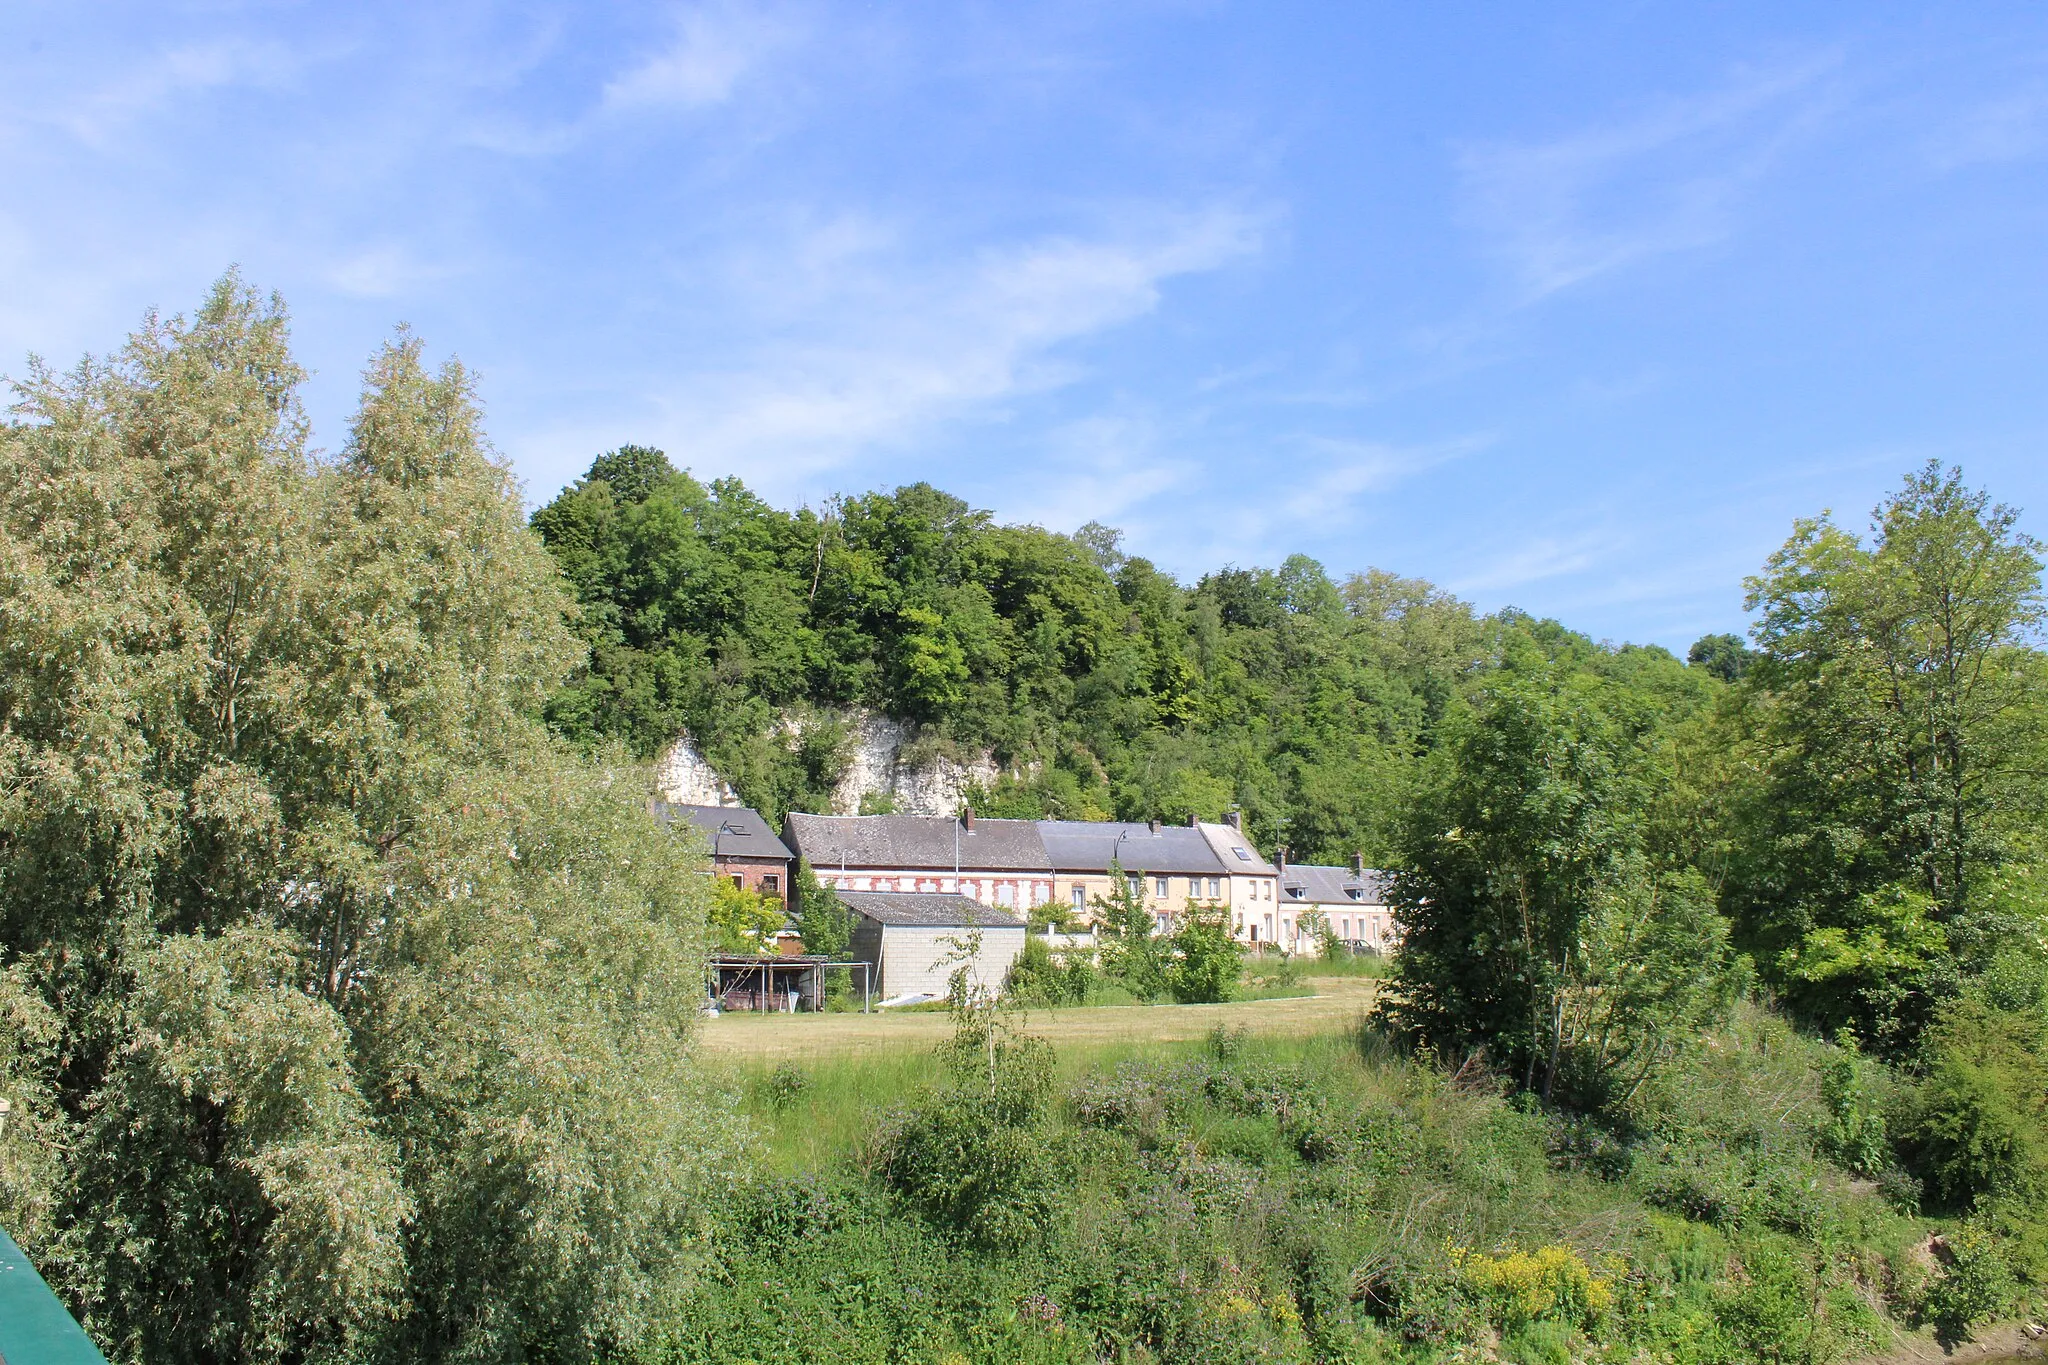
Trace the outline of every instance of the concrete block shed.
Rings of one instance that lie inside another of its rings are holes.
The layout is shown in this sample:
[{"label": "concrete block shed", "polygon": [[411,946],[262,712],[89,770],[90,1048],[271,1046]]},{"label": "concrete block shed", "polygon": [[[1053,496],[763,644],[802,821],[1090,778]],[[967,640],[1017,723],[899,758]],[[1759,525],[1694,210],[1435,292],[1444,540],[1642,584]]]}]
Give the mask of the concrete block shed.
[{"label": "concrete block shed", "polygon": [[1023,950],[1028,925],[1020,918],[955,893],[839,892],[837,897],[855,916],[850,946],[855,959],[871,964],[878,998],[918,994],[945,996],[952,973],[965,963],[961,956],[974,930],[979,930],[980,942],[971,964],[981,985],[1000,991],[1013,963]]}]

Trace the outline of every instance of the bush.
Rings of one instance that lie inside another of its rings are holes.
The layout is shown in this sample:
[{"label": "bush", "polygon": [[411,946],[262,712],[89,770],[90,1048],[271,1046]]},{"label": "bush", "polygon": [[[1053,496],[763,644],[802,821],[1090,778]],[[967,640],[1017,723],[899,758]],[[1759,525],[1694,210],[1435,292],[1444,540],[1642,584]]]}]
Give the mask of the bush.
[{"label": "bush", "polygon": [[2020,1284],[1999,1240],[1988,1230],[1976,1224],[1967,1224],[1947,1240],[1951,1258],[1927,1290],[1924,1314],[1948,1344],[1965,1338],[1970,1327],[1999,1319],[2018,1306]]},{"label": "bush", "polygon": [[1856,1174],[1876,1177],[1892,1165],[1892,1152],[1877,1068],[1857,1054],[1852,1037],[1845,1030],[1838,1039],[1838,1050],[1825,1061],[1821,1074],[1822,1099],[1829,1115],[1819,1137],[1821,1150],[1831,1159]]},{"label": "bush", "polygon": [[1453,1261],[1474,1296],[1487,1307],[1489,1318],[1505,1332],[1513,1332],[1542,1320],[1591,1332],[1613,1305],[1612,1281],[1596,1274],[1575,1251],[1560,1245],[1550,1245],[1532,1252],[1514,1251],[1497,1256],[1467,1251],[1453,1252]]},{"label": "bush", "polygon": [[1954,1205],[1967,1206],[1988,1195],[2048,1198],[2048,1039],[2039,1020],[1965,1000],[1950,1005],[1930,1031],[1923,1048],[1925,1072],[1905,1102],[1900,1131],[1902,1145],[1935,1194]]},{"label": "bush", "polygon": [[1183,1003],[1215,1003],[1230,1000],[1235,994],[1242,971],[1243,947],[1234,937],[1227,912],[1215,913],[1200,910],[1191,902],[1171,940],[1174,957],[1167,971],[1167,985],[1176,1001]]}]

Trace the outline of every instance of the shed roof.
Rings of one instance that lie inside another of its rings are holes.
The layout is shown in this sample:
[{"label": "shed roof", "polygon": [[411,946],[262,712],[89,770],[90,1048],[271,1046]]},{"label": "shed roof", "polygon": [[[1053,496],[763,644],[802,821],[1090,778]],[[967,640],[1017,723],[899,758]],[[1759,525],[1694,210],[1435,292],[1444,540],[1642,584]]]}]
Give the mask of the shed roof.
[{"label": "shed roof", "polygon": [[895,815],[837,816],[791,813],[784,824],[787,841],[815,868],[952,869],[1046,872],[1053,870],[1035,824],[1027,820],[975,819],[971,824],[956,818]]},{"label": "shed roof", "polygon": [[1381,906],[1386,905],[1387,879],[1384,873],[1369,869],[1361,875],[1347,866],[1298,865],[1289,863],[1280,872],[1281,902],[1295,904]]},{"label": "shed roof", "polygon": [[678,819],[686,820],[704,834],[716,856],[790,859],[793,855],[757,811],[748,807],[676,804],[657,800],[653,813],[665,824],[672,824]]},{"label": "shed roof", "polygon": [[949,893],[899,893],[838,891],[837,898],[854,912],[883,926],[932,927],[1026,928],[1026,922],[1004,911],[983,905],[965,896]]},{"label": "shed roof", "polygon": [[1105,872],[1113,861],[1129,873],[1211,874],[1241,869],[1226,866],[1200,828],[1164,824],[1156,828],[1145,822],[1047,821],[1038,821],[1037,828],[1055,870]]}]

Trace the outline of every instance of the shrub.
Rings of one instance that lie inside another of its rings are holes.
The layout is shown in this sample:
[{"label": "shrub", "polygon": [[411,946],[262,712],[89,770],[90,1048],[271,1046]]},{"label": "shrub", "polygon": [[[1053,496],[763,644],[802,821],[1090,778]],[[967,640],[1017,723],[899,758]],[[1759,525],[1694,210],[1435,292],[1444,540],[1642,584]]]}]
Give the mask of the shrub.
[{"label": "shrub", "polygon": [[1853,1039],[1845,1030],[1838,1039],[1838,1049],[1824,1062],[1821,1073],[1821,1094],[1828,1116],[1819,1136],[1821,1151],[1847,1169],[1861,1175],[1876,1177],[1891,1165],[1892,1151],[1876,1069],[1856,1052]]},{"label": "shrub", "polygon": [[1230,1000],[1235,994],[1242,971],[1243,949],[1233,934],[1227,911],[1216,912],[1204,911],[1191,902],[1171,940],[1173,959],[1167,971],[1167,986],[1176,1000],[1182,1003],[1215,1003]]},{"label": "shrub", "polygon": [[1565,1246],[1551,1244],[1533,1252],[1513,1251],[1497,1256],[1455,1249],[1451,1259],[1475,1298],[1485,1305],[1490,1319],[1508,1333],[1542,1320],[1591,1331],[1613,1306],[1612,1281],[1596,1274],[1576,1252]]},{"label": "shrub", "polygon": [[1937,1195],[1955,1205],[1968,1205],[1989,1194],[2048,1197],[2048,1039],[2039,1020],[1967,1000],[1952,1003],[1929,1032],[1924,1048],[1926,1070],[1905,1103],[1900,1135],[1907,1154]]},{"label": "shrub", "polygon": [[795,1103],[809,1088],[811,1078],[802,1067],[790,1062],[782,1062],[777,1065],[763,1083],[767,1102],[772,1109],[783,1110]]},{"label": "shrub", "polygon": [[1970,1327],[1998,1319],[2017,1307],[2021,1286],[1998,1238],[1982,1226],[1968,1223],[1947,1240],[1951,1258],[1926,1291],[1925,1317],[1935,1325],[1946,1342],[1963,1339]]}]

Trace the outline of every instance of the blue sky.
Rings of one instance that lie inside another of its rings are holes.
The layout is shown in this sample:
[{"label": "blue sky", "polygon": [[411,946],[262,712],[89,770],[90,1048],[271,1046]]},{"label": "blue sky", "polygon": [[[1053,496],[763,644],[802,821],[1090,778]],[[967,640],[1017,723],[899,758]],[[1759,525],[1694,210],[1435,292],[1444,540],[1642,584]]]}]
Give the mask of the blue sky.
[{"label": "blue sky", "polygon": [[1953,460],[2043,530],[2048,477],[2048,8],[2037,5],[1038,4],[65,4],[0,2],[0,371],[111,349],[147,308],[186,309],[229,263],[290,301],[319,442],[339,447],[365,358],[400,319],[479,370],[492,435],[540,502],[619,442],[655,443],[704,477],[733,473],[783,504],[926,478],[1011,521],[1122,526],[1127,546],[1183,576],[1309,552],[1336,574],[1372,565],[1429,577],[1490,608],[1512,603],[1603,637],[1670,644],[1743,625],[1741,582],[1802,516],[1829,506],[1856,523],[1909,466]]}]

